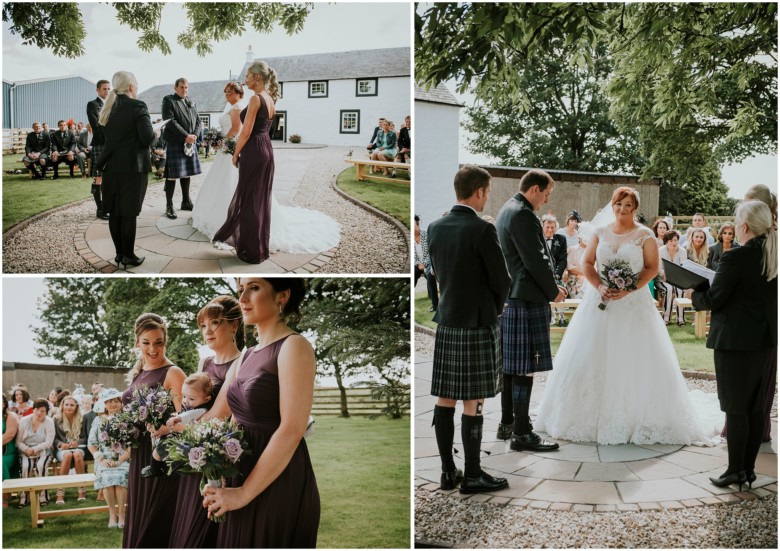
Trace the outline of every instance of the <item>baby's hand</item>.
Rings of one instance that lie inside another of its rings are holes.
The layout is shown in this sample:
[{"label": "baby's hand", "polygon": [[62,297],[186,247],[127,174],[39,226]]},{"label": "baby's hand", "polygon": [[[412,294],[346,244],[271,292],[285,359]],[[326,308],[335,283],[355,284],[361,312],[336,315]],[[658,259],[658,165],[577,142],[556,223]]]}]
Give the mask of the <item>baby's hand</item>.
[{"label": "baby's hand", "polygon": [[182,422],[181,418],[177,416],[176,416],[169,419],[166,424],[169,429],[171,429],[177,424]]}]

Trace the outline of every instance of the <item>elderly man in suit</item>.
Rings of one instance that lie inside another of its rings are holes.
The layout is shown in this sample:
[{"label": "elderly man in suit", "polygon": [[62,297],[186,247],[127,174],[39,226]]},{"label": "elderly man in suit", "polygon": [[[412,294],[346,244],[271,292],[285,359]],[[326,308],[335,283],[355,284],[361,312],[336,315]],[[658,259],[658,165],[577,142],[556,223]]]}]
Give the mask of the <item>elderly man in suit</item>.
[{"label": "elderly man in suit", "polygon": [[58,130],[51,134],[51,139],[52,143],[51,150],[51,159],[54,169],[54,173],[53,180],[59,177],[58,170],[59,164],[64,162],[68,165],[70,172],[70,177],[75,179],[74,168],[76,164],[76,138],[72,132],[67,129],[66,121],[58,120]]},{"label": "elderly man in suit", "polygon": [[[544,237],[552,258],[554,269],[554,275],[556,280],[556,284],[565,287],[563,280],[563,275],[567,268],[568,256],[567,240],[564,235],[556,234],[559,226],[556,217],[551,214],[544,214],[541,219]],[[563,328],[566,324],[563,312],[558,311],[557,318],[558,316],[557,325]]]},{"label": "elderly man in suit", "polygon": [[499,438],[511,437],[510,448],[514,450],[547,451],[557,450],[559,444],[545,441],[533,432],[529,415],[530,400],[534,373],[552,370],[553,365],[550,341],[551,301],[558,302],[565,298],[565,288],[556,282],[555,267],[540,222],[534,212],[547,203],[554,187],[554,181],[546,171],[532,169],[520,179],[519,192],[508,200],[499,211],[496,221],[497,234],[513,280],[508,302],[501,319],[504,383],[502,404],[506,404],[512,397],[512,409],[502,407],[502,418],[498,431]]},{"label": "elderly man in suit", "polygon": [[104,212],[102,202],[102,173],[96,161],[100,156],[103,150],[105,142],[104,129],[98,123],[100,112],[111,89],[111,86],[108,80],[99,80],[96,85],[97,97],[88,103],[86,108],[88,120],[88,126],[93,133],[92,140],[89,144],[91,148],[90,153],[91,159],[90,170],[90,174],[93,178],[91,190],[96,206],[96,217],[100,219],[108,219],[108,214]]},{"label": "elderly man in suit", "polygon": [[188,96],[188,81],[184,78],[178,78],[175,83],[175,93],[163,98],[161,111],[163,119],[171,121],[163,128],[163,137],[166,143],[165,187],[166,199],[166,216],[171,219],[177,218],[173,208],[173,196],[175,189],[175,180],[180,178],[182,193],[181,210],[193,210],[193,204],[189,197],[190,177],[201,173],[201,170],[196,143],[201,127],[201,122],[195,104]]},{"label": "elderly man in suit", "polygon": [[[482,412],[484,399],[494,397],[501,389],[501,355],[498,321],[511,281],[496,235],[495,227],[479,217],[488,197],[490,186],[490,174],[480,167],[466,165],[457,172],[454,183],[457,203],[448,214],[430,224],[428,230],[428,244],[431,262],[441,286],[441,298],[434,319],[438,324],[435,340],[431,394],[438,397],[434,410],[434,427],[442,464],[441,487],[445,490],[453,489],[460,481],[460,492],[466,494],[498,490],[508,486],[506,479],[493,477],[481,469],[480,458],[483,421]],[[455,404],[462,400],[464,409],[461,419],[461,431],[465,460],[465,474],[456,468],[453,457],[454,423]]]},{"label": "elderly man in suit", "polygon": [[[25,155],[22,160],[25,165],[30,171],[34,179],[45,180],[46,167],[49,161],[49,155],[51,148],[50,134],[43,131],[40,122],[33,122],[33,131],[27,134],[25,148]],[[41,169],[40,174],[35,165],[40,165]]]}]

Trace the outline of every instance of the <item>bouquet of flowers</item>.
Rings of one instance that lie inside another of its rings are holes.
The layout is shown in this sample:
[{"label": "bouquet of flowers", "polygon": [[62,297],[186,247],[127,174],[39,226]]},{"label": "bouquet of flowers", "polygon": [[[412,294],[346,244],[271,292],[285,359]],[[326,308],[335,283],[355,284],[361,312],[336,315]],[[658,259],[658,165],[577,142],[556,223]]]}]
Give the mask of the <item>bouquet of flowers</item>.
[{"label": "bouquet of flowers", "polygon": [[176,414],[173,398],[173,394],[169,391],[164,389],[161,385],[157,385],[154,389],[150,389],[146,386],[139,387],[134,392],[132,396],[132,400],[125,406],[124,410],[132,421],[140,423],[142,427],[149,423],[154,426],[155,430],[160,428],[172,416]]},{"label": "bouquet of flowers", "polygon": [[[218,419],[214,419],[201,423],[194,423],[186,426],[182,432],[167,439],[166,444],[168,454],[165,459],[171,471],[176,470],[183,472],[202,474],[201,493],[205,485],[221,487],[221,478],[239,475],[237,464],[242,455],[249,453],[247,445],[243,440],[243,431],[230,421]],[[227,515],[212,518],[213,522],[223,522]]]},{"label": "bouquet of flowers", "polygon": [[223,140],[223,147],[222,152],[231,156],[235,153],[235,149],[236,147],[237,141],[235,137],[228,137]]},{"label": "bouquet of flowers", "polygon": [[[633,272],[628,262],[617,259],[605,264],[601,273],[601,279],[609,289],[623,290],[632,291],[637,289],[637,283],[639,278],[639,274]],[[608,301],[603,301],[598,306],[600,310],[605,310]]]},{"label": "bouquet of flowers", "polygon": [[98,439],[102,445],[106,445],[113,451],[120,455],[127,447],[138,447],[142,429],[129,412],[123,411],[104,419],[100,430],[98,434]]},{"label": "bouquet of flowers", "polygon": [[203,142],[212,146],[216,147],[220,146],[224,137],[222,133],[219,129],[211,128],[204,131],[203,138]]}]

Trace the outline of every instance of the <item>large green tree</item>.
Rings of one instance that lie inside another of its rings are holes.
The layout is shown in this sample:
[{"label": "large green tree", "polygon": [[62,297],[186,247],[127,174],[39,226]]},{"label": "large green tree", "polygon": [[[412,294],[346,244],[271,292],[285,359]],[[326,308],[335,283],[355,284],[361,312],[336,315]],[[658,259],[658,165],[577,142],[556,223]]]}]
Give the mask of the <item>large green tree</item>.
[{"label": "large green tree", "polygon": [[335,376],[341,393],[342,416],[349,416],[344,379],[348,377],[376,375],[388,385],[408,378],[410,357],[410,297],[409,280],[401,278],[314,279],[305,306],[305,315],[296,328],[315,335],[318,360],[318,374],[325,376]]},{"label": "large green tree", "polygon": [[[662,202],[676,212],[682,197],[692,197],[690,204],[712,204],[715,212],[728,202],[717,168],[724,163],[740,161],[756,153],[772,153],[777,149],[777,4],[766,3],[438,3],[416,13],[415,60],[416,79],[428,86],[455,78],[461,92],[472,88],[478,97],[514,105],[520,114],[533,108],[535,92],[524,85],[524,72],[514,68],[557,51],[573,68],[597,68],[606,56],[612,67],[605,89],[610,105],[610,118],[626,136],[638,135],[642,176],[663,178]],[[606,52],[600,53],[598,44],[606,43]],[[720,197],[712,198],[713,189]]]},{"label": "large green tree", "polygon": [[196,322],[196,316],[201,307],[216,295],[234,293],[227,280],[204,278],[48,278],[48,290],[39,303],[41,327],[34,327],[37,355],[54,358],[64,363],[72,364],[129,367],[135,339],[133,325],[137,316],[144,312],[155,312],[167,320],[169,328],[168,356],[187,372],[195,371],[198,361],[197,347],[202,343]]},{"label": "large green tree", "polygon": [[469,119],[465,126],[474,136],[469,142],[469,150],[496,158],[504,165],[538,167],[551,169],[602,172],[622,172],[635,173],[641,169],[643,161],[640,157],[635,131],[619,131],[609,115],[609,102],[603,89],[612,70],[603,41],[597,45],[594,63],[590,65],[572,65],[560,40],[555,40],[549,53],[536,52],[528,58],[516,55],[513,64],[520,86],[533,101],[524,105],[524,98],[503,96],[478,97],[477,105],[468,109]]},{"label": "large green tree", "polygon": [[[187,2],[181,5],[185,12],[190,26],[176,37],[177,43],[201,56],[211,53],[213,44],[237,36],[241,36],[249,27],[261,33],[268,33],[278,24],[290,35],[300,32],[309,13],[314,7],[313,3],[197,2]],[[11,23],[10,32],[21,37],[24,43],[51,50],[58,57],[77,58],[84,54],[83,43],[87,33],[79,4],[62,2],[9,2],[3,4],[3,21]],[[164,3],[150,2],[113,3],[118,21],[139,33],[137,44],[140,50],[147,52],[158,51],[166,55],[171,53],[169,41],[160,31]]]}]

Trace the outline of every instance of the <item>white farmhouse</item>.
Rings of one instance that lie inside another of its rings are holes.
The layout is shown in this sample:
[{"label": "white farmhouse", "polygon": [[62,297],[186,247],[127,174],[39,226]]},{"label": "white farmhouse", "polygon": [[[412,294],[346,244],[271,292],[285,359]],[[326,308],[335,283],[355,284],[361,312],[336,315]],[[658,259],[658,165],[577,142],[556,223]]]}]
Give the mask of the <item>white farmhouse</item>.
[{"label": "white farmhouse", "polygon": [[[276,104],[276,118],[271,130],[272,139],[286,141],[294,134],[299,135],[304,143],[313,143],[362,147],[368,143],[381,116],[393,121],[398,132],[407,115],[411,115],[411,48],[387,48],[381,49],[339,52],[280,57],[262,58],[276,71],[281,87],[281,97]],[[214,127],[225,106],[222,90],[227,81],[189,82],[189,94],[195,101],[205,125]],[[153,119],[159,117],[163,96],[173,93],[173,82],[145,90],[138,98],[147,103]],[[238,79],[244,83],[246,70],[255,59],[251,45]]]},{"label": "white farmhouse", "polygon": [[[459,120],[460,110],[463,106],[441,82],[437,87],[426,90],[415,83],[415,117],[413,121],[414,135],[413,149],[415,158],[419,160],[415,164],[415,207],[422,220],[423,228],[439,217],[455,203],[453,184],[454,177],[459,168],[459,143],[460,125]],[[442,195],[442,190],[449,190],[446,195]]]}]

